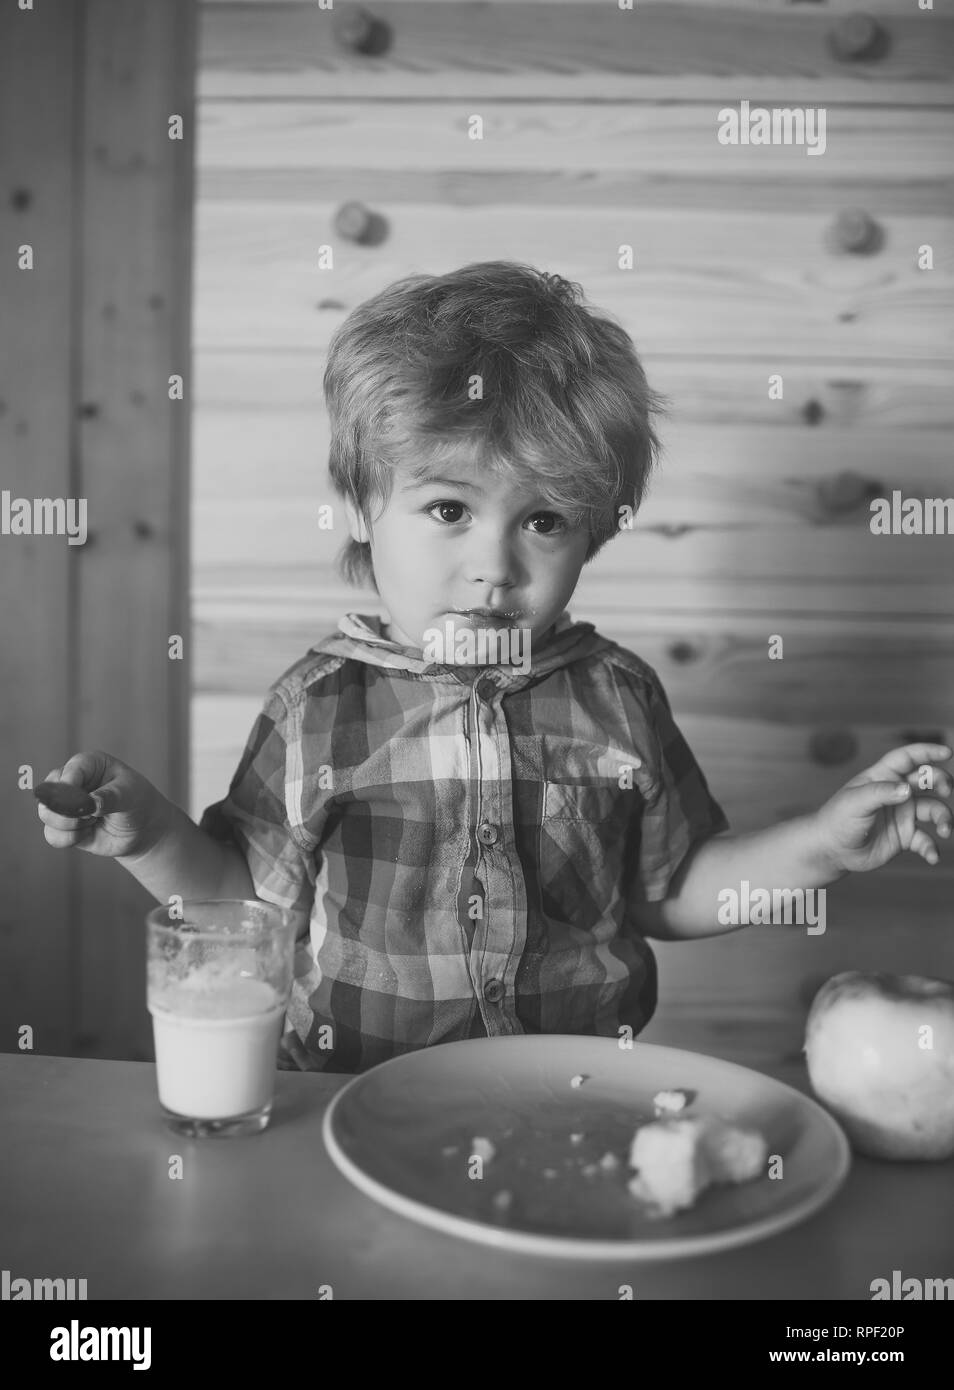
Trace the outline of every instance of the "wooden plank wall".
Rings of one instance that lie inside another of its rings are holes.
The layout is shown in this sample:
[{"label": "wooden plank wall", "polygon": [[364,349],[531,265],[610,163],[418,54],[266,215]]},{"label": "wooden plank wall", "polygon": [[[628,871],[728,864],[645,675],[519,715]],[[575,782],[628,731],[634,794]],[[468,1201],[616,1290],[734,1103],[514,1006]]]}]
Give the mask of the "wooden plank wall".
[{"label": "wooden plank wall", "polygon": [[[29,762],[36,782],[78,750],[102,748],[137,768],[176,802],[187,803],[191,664],[169,660],[169,636],[189,633],[188,548],[191,264],[194,145],[195,6],[188,0],[50,0],[27,12],[6,4],[0,13],[0,83],[3,195],[0,201],[0,295],[3,305],[0,428],[4,485],[16,495],[85,498],[89,532],[85,545],[70,547],[62,536],[0,536],[3,590],[2,843],[3,881],[0,1049],[16,1050],[16,1024],[33,1024],[36,1052],[134,1058],[151,1056],[151,1025],[145,1006],[144,915],[154,901],[128,874],[107,860],[47,846],[30,790],[16,790],[15,769]],[[16,246],[34,244],[35,270],[17,270]],[[184,377],[186,401],[169,400],[169,376]],[[182,115],[184,139],[169,139],[169,118]]]},{"label": "wooden plank wall", "polygon": [[[71,341],[62,326],[72,287],[71,252],[77,222],[70,131],[75,102],[76,10],[56,14],[48,8],[27,18],[5,5],[0,12],[0,411],[0,487],[24,496],[75,497],[68,440],[72,426]],[[72,1051],[74,997],[72,907],[75,893],[75,859],[55,854],[44,841],[29,792],[19,789],[19,769],[26,764],[41,779],[62,754],[70,733],[73,626],[69,594],[78,551],[61,537],[0,535],[0,742],[4,766],[0,782],[0,875],[5,886],[0,907],[0,1052],[17,1051],[22,1025],[32,1029],[34,1050],[50,1055]],[[33,245],[34,271],[19,270],[19,246]],[[57,91],[60,100],[35,102],[37,90]]]},{"label": "wooden plank wall", "polygon": [[[329,337],[351,308],[400,275],[508,257],[571,277],[631,332],[653,385],[673,397],[663,468],[636,523],[586,569],[570,612],[639,652],[661,673],[679,722],[739,833],[814,808],[856,772],[917,731],[954,737],[954,537],[872,537],[865,493],[949,496],[954,244],[951,83],[954,20],[946,3],[923,12],[909,0],[867,2],[869,51],[837,57],[859,34],[851,0],[645,3],[628,13],[601,1],[369,4],[204,3],[201,7],[196,221],[193,590],[196,627],[192,814],[224,793],[267,684],[348,611],[379,611],[373,595],[346,589],[331,567],[346,530],[318,531],[318,505],[334,501],[325,472],[329,437],[320,388]],[[910,857],[831,889],[826,935],[766,927],[703,943],[659,946],[663,1003],[646,1039],[748,1053],[756,1064],[798,1050],[806,1001],[822,978],[844,967],[954,975],[951,923],[954,859],[942,842],[938,867]],[[828,148],[818,157],[799,147],[722,147],[715,136],[719,108],[751,105],[825,107]],[[335,212],[347,201],[363,203],[380,230],[368,245],[335,234]],[[860,208],[874,223],[874,249],[852,253],[836,241],[838,218]],[[845,732],[840,762],[818,761],[816,734]],[[354,52],[344,41],[364,23],[372,53]],[[836,505],[844,474],[857,483],[854,505]],[[785,637],[785,662],[766,659],[771,633]],[[635,270],[617,270],[619,244],[635,247]],[[334,245],[334,271],[317,269],[319,245]],[[485,140],[467,140],[467,119],[482,114]],[[783,375],[784,400],[769,400],[768,376]],[[933,270],[918,268],[921,245],[933,247]]]}]

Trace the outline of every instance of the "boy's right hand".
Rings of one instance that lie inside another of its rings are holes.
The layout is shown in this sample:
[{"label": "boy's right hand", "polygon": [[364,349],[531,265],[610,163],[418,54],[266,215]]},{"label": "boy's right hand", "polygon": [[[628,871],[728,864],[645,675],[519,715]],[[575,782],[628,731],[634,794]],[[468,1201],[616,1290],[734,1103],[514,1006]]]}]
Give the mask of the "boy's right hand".
[{"label": "boy's right hand", "polygon": [[97,794],[103,809],[95,820],[58,815],[42,804],[37,805],[38,818],[44,823],[46,842],[56,848],[77,847],[98,856],[122,857],[145,854],[160,840],[168,822],[165,816],[171,805],[154,785],[134,769],[103,751],[75,753],[62,768],[53,769],[45,780],[63,782],[73,787]]}]

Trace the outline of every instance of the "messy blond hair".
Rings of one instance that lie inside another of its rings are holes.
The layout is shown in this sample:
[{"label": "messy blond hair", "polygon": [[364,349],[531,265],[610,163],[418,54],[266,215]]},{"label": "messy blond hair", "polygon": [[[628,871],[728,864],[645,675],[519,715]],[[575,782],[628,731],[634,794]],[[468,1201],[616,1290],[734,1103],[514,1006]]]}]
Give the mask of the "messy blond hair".
[{"label": "messy blond hair", "polygon": [[[618,532],[621,507],[639,508],[661,449],[650,416],[665,412],[666,398],[650,389],[630,336],[613,321],[583,306],[581,286],[516,262],[494,261],[470,264],[440,277],[416,273],[393,283],[354,309],[333,335],[323,384],[331,425],[329,474],[339,496],[351,498],[373,535],[373,506],[389,501],[396,466],[417,477],[463,461],[535,491],[573,526],[586,526],[590,534],[586,563]],[[349,538],[337,562],[347,582],[376,589],[369,544]],[[470,399],[471,378],[482,381],[482,399]]]}]

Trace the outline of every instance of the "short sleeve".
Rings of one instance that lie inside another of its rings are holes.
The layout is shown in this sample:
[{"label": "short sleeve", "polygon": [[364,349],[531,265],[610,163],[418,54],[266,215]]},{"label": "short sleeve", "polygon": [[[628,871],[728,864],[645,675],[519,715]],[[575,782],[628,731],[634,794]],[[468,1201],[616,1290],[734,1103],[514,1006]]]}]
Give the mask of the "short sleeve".
[{"label": "short sleeve", "polygon": [[637,875],[634,886],[636,899],[648,902],[661,901],[666,897],[671,880],[687,854],[696,844],[731,828],[722,808],[711,794],[705,777],[690,748],[674,720],[668,698],[661,683],[653,672],[649,698],[649,711],[658,762],[653,769],[653,785],[642,811]]},{"label": "short sleeve", "polygon": [[289,817],[288,794],[290,769],[297,764],[301,740],[281,694],[272,690],[254,724],[225,798],[205,808],[198,827],[215,839],[234,842],[245,857],[257,897],[308,916],[313,900],[316,874],[315,857],[296,836]]}]

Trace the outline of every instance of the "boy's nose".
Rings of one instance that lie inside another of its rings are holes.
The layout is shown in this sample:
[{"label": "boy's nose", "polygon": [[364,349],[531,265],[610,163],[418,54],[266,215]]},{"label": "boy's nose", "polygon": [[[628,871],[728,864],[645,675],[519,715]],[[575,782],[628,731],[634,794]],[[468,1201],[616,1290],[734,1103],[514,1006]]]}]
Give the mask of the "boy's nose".
[{"label": "boy's nose", "polygon": [[488,571],[484,571],[470,579],[469,584],[473,586],[472,593],[478,586],[481,592],[487,591],[487,597],[483,603],[475,603],[474,607],[490,607],[494,606],[491,600],[495,595],[502,594],[512,587],[512,581],[505,576]]},{"label": "boy's nose", "polygon": [[506,589],[512,586],[514,581],[512,553],[509,544],[503,539],[497,540],[489,539],[476,546],[468,557],[465,571],[469,585],[489,586],[491,590]]}]

